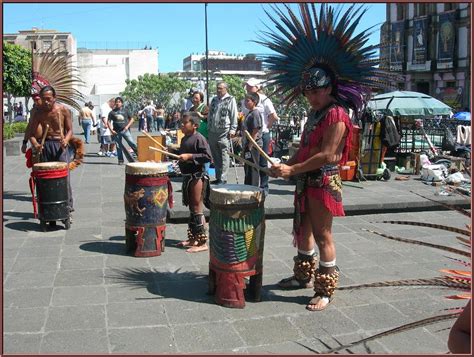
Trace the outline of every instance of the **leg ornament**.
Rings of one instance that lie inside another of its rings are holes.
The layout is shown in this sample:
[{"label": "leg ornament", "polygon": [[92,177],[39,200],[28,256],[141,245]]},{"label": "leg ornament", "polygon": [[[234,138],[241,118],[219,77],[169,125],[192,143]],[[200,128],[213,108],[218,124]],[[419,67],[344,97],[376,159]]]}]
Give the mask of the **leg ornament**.
[{"label": "leg ornament", "polygon": [[[328,304],[332,301],[332,297],[337,286],[339,278],[339,270],[337,266],[329,268],[325,268],[320,265],[315,274],[314,289],[315,293],[313,297],[308,304],[307,309],[311,311],[319,311],[325,309]],[[321,306],[320,301],[324,302]]]},{"label": "leg ornament", "polygon": [[281,280],[278,284],[281,288],[289,289],[312,288],[314,280],[316,268],[317,260],[317,256],[313,255],[306,255],[299,253],[294,258],[294,270],[293,268],[294,276]]}]

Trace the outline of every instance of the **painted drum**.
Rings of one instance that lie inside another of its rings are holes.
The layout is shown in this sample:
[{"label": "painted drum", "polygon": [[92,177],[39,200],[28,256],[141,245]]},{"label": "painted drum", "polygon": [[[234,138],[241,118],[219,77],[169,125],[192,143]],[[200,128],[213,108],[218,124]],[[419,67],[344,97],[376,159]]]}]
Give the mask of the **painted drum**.
[{"label": "painted drum", "polygon": [[214,294],[216,303],[225,307],[240,308],[245,307],[244,289],[246,288],[244,277],[250,277],[247,296],[254,301],[260,301],[261,295],[265,226],[264,195],[263,191],[257,187],[246,185],[227,185],[211,186],[210,201],[209,239],[210,243],[209,284],[209,293]]},{"label": "painted drum", "polygon": [[172,190],[171,183],[168,176],[168,168],[169,164],[149,162],[136,162],[132,163],[128,163],[125,168],[126,178],[124,193],[124,202],[126,217],[125,231],[126,233],[126,247],[128,252],[133,252],[134,256],[141,257],[159,256],[165,250],[165,242],[166,220],[168,207],[172,208]]},{"label": "painted drum", "polygon": [[[70,214],[68,202],[68,167],[66,162],[44,162],[34,164],[30,181],[30,187],[33,193],[36,186],[36,197],[33,196],[33,202],[35,213],[43,226],[47,222],[57,221],[58,220],[67,221],[67,230],[69,227],[69,218]],[[36,209],[36,200],[38,204]]]}]

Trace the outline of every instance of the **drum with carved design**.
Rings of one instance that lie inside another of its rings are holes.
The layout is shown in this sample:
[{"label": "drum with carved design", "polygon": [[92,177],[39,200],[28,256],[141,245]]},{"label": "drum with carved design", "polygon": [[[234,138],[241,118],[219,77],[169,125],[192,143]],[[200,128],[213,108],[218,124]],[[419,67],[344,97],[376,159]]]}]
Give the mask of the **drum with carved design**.
[{"label": "drum with carved design", "polygon": [[126,235],[126,243],[127,251],[132,253],[137,257],[142,257],[159,256],[165,250],[165,240],[166,222],[168,207],[172,207],[172,190],[171,183],[168,176],[168,164],[163,163],[145,162],[135,162],[133,163],[128,163],[125,168],[126,178],[124,194],[124,201],[126,217],[126,223],[125,227]]},{"label": "drum with carved design", "polygon": [[[263,258],[265,227],[264,192],[257,187],[246,185],[227,185],[211,186],[210,201],[209,239],[210,243],[209,292],[215,295],[216,303],[223,306],[235,308],[241,308],[245,307],[244,289],[247,289],[247,297],[255,301],[260,301],[262,281]],[[245,282],[245,277],[250,277],[248,287]]]},{"label": "drum with carved design", "polygon": [[66,162],[43,162],[34,164],[30,181],[30,186],[33,197],[33,203],[35,216],[39,218],[41,227],[43,231],[47,231],[46,224],[49,221],[51,225],[55,225],[57,221],[62,221],[66,229],[70,229],[70,210],[68,200],[68,167]]}]

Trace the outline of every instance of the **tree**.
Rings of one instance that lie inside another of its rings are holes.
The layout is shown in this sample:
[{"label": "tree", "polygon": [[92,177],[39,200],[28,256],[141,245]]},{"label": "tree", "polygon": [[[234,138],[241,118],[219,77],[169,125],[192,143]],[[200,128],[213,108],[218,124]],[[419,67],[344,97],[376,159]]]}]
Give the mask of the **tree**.
[{"label": "tree", "polygon": [[179,107],[182,100],[186,95],[191,85],[190,83],[177,77],[176,75],[170,74],[151,74],[147,73],[142,76],[138,76],[138,79],[126,80],[126,87],[123,92],[120,93],[129,109],[133,112],[137,112],[146,102],[150,100],[157,104],[161,104],[169,110],[173,110]]},{"label": "tree", "polygon": [[[12,107],[11,102],[13,97],[24,97],[26,98],[30,96],[32,79],[32,74],[31,76],[32,69],[31,54],[29,51],[18,45],[3,42],[3,89],[7,96],[9,111],[9,118],[12,119]],[[25,101],[25,107],[26,105],[26,99]]]}]

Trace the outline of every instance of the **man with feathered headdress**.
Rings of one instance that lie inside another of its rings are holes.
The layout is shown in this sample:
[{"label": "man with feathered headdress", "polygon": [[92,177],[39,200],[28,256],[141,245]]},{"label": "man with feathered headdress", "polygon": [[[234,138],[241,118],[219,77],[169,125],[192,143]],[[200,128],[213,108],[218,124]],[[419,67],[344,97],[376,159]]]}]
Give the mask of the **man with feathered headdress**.
[{"label": "man with feathered headdress", "polygon": [[[348,114],[350,109],[357,116],[362,112],[370,94],[371,87],[378,86],[390,75],[376,67],[378,63],[374,58],[376,46],[365,46],[368,36],[367,30],[355,36],[354,31],[365,11],[360,7],[350,6],[339,19],[340,11],[336,11],[330,6],[323,4],[318,17],[315,4],[300,4],[300,20],[287,5],[287,14],[275,6],[276,18],[268,15],[281,33],[265,33],[266,37],[258,42],[276,52],[264,58],[271,72],[269,82],[277,87],[276,92],[284,95],[284,101],[289,104],[302,94],[306,97],[311,107],[307,122],[302,133],[300,147],[296,154],[284,164],[274,165],[271,170],[274,176],[288,178],[294,176],[297,180],[295,196],[294,241],[299,253],[294,258],[294,275],[279,282],[279,287],[293,289],[314,287],[315,294],[306,307],[311,311],[323,310],[330,303],[339,278],[339,270],[336,265],[336,253],[331,231],[333,216],[344,216],[341,191],[342,186],[337,164],[343,164],[347,160],[352,131],[351,119]],[[318,268],[315,250],[315,242],[321,255]]]},{"label": "man with feathered headdress", "polygon": [[[69,169],[73,169],[81,162],[83,154],[83,144],[81,140],[73,137],[71,111],[56,101],[59,101],[80,110],[79,100],[83,100],[83,95],[73,86],[82,82],[74,73],[75,69],[68,60],[72,56],[62,56],[51,49],[43,54],[33,53],[33,71],[32,96],[40,99],[35,102],[35,108],[32,113],[27,133],[36,160],[44,162],[53,161],[67,162]],[[68,178],[69,205],[72,212],[72,192]],[[41,141],[44,136],[45,142]]]}]

